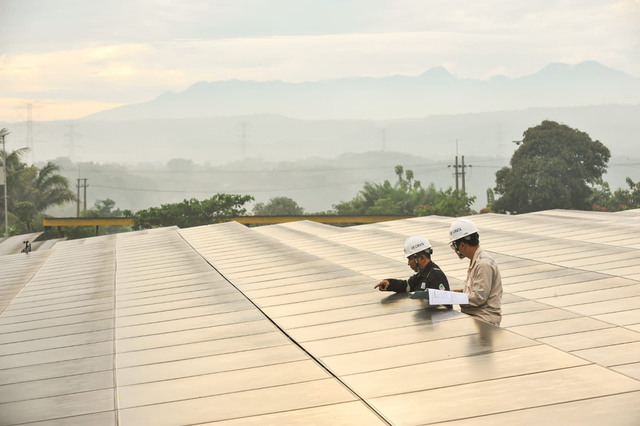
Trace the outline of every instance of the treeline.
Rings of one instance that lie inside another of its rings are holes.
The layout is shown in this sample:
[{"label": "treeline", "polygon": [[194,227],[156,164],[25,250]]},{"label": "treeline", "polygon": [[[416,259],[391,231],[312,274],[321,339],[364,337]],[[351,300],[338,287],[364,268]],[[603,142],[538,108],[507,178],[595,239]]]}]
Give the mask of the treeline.
[{"label": "treeline", "polygon": [[[496,174],[496,187],[487,189],[487,203],[480,213],[491,212],[517,214],[552,209],[575,209],[613,212],[623,210],[640,208],[640,182],[627,177],[627,187],[612,191],[608,183],[603,180],[611,155],[609,149],[600,141],[591,139],[587,133],[552,121],[543,121],[540,125],[527,129],[519,147],[512,156],[509,167],[502,168]],[[394,168],[396,180],[385,180],[381,183],[367,181],[362,188],[352,199],[333,204],[332,209],[308,214],[353,215],[436,215],[458,217],[477,213],[471,208],[477,197],[450,188],[439,189],[432,183],[425,187],[415,177],[414,171],[399,165]],[[60,166],[50,161],[41,167],[29,166],[21,160],[27,150],[21,149],[7,154],[6,164],[8,191],[9,230],[11,235],[42,231],[42,220],[52,207],[78,202],[68,179],[60,174]],[[133,217],[133,230],[167,226],[191,227],[228,220],[234,217],[248,214],[248,208],[255,199],[250,195],[219,193],[201,200],[195,198],[132,211],[119,209],[111,198],[96,201],[95,205],[82,213],[82,217]],[[303,215],[307,213],[294,199],[284,196],[275,196],[267,202],[256,203],[250,211],[255,215]],[[67,238],[80,238],[94,235],[93,228],[70,228],[65,230]],[[128,231],[129,227],[100,227],[101,234]],[[42,238],[56,238],[58,232],[48,231]],[[4,224],[4,198],[0,206],[0,219]]]}]

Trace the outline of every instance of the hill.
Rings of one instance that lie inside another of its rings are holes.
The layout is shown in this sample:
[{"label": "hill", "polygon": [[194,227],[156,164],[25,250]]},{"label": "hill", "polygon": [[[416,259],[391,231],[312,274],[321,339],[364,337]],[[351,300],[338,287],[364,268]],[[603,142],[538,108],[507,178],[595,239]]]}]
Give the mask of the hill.
[{"label": "hill", "polygon": [[167,92],[153,100],[144,103],[124,106],[90,115],[87,119],[105,121],[134,120],[163,118],[168,119],[244,115],[268,113],[303,119],[395,119],[407,117],[421,117],[437,114],[454,114],[510,110],[537,107],[569,107],[606,104],[640,104],[640,79],[595,62],[583,62],[576,65],[553,63],[531,75],[513,79],[503,76],[497,76],[484,80],[458,78],[442,67],[433,68],[418,76],[406,76],[398,75],[379,78],[366,77],[297,83],[270,81],[263,82],[234,80],[197,83],[180,93]]}]

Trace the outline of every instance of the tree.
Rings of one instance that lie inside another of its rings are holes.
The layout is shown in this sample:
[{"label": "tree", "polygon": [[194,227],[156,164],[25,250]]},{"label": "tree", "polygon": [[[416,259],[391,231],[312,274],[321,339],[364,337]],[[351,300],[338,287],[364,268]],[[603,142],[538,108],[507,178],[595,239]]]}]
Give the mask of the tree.
[{"label": "tree", "polygon": [[107,199],[103,200],[97,200],[94,204],[94,208],[87,211],[83,213],[83,217],[120,217],[124,215],[124,212],[119,209],[120,208],[114,210],[116,202],[108,197]]},{"label": "tree", "polygon": [[[475,197],[469,197],[460,191],[455,191],[450,188],[445,191],[436,189],[433,184],[423,189],[419,181],[410,182],[414,179],[412,170],[406,170],[401,166],[396,166],[395,171],[399,178],[397,183],[393,186],[387,179],[381,184],[366,182],[362,190],[350,201],[340,203],[333,206],[338,215],[430,215],[434,214],[446,216],[459,216],[472,214],[471,204],[475,201]],[[405,178],[401,174],[405,172]]]},{"label": "tree", "polygon": [[200,201],[194,198],[178,203],[171,203],[138,211],[133,219],[134,223],[133,228],[135,230],[169,226],[176,226],[184,228],[209,224],[246,214],[246,209],[243,205],[253,200],[252,196],[219,193],[208,199]]},{"label": "tree", "polygon": [[402,165],[397,165],[395,168],[395,173],[398,177],[399,182],[400,184],[403,180],[403,177],[404,169]]},{"label": "tree", "polygon": [[295,215],[304,215],[304,209],[297,204],[293,199],[282,196],[280,197],[271,198],[267,204],[262,203],[258,203],[254,206],[253,211],[254,215],[261,216],[272,216]]},{"label": "tree", "polygon": [[495,196],[494,192],[492,188],[488,188],[486,192],[487,198],[487,203],[486,207],[482,208],[479,212],[481,214],[489,213],[493,213],[493,205],[495,201]]},{"label": "tree", "polygon": [[432,215],[456,217],[469,215],[476,213],[470,208],[477,197],[468,197],[460,191],[454,190],[450,187],[446,190],[435,191],[433,184],[428,188],[432,189],[428,202],[420,205],[413,212],[418,216],[425,216]]},{"label": "tree", "polygon": [[[77,200],[70,188],[70,184],[67,178],[59,174],[60,167],[52,162],[48,162],[40,169],[34,166],[28,166],[21,161],[21,157],[28,149],[20,149],[9,154],[6,159],[7,167],[8,200],[7,209],[10,217],[17,226],[15,233],[29,233],[37,230],[38,221],[48,208]],[[4,197],[0,205],[0,220],[4,221]]]},{"label": "tree", "polygon": [[619,187],[615,192],[611,193],[610,187],[607,182],[602,182],[599,186],[595,188],[590,200],[593,210],[614,212],[631,209],[636,209],[640,208],[640,182],[634,182],[631,178],[627,177],[626,182],[629,188],[625,190]]},{"label": "tree", "polygon": [[496,194],[502,196],[494,202],[493,209],[497,212],[523,213],[551,209],[574,209],[591,210],[590,200],[595,186],[601,181],[610,157],[610,150],[599,141],[593,141],[586,133],[552,121],[544,121],[539,125],[525,130],[522,143],[511,158],[511,167],[504,167],[496,173]]}]

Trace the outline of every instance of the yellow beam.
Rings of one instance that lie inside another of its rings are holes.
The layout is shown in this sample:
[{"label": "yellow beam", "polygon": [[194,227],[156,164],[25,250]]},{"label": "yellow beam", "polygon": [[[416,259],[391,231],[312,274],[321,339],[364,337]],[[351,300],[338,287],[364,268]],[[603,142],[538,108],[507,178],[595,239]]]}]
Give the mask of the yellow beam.
[{"label": "yellow beam", "polygon": [[114,218],[43,218],[43,226],[47,227],[62,226],[60,227],[75,226],[129,226],[133,225],[133,218],[112,217]]},{"label": "yellow beam", "polygon": [[305,216],[249,216],[232,218],[232,220],[243,224],[270,224],[285,223],[306,220],[328,224],[342,224],[357,223],[359,224],[374,223],[411,218],[416,216],[367,216],[323,215],[307,215]]}]

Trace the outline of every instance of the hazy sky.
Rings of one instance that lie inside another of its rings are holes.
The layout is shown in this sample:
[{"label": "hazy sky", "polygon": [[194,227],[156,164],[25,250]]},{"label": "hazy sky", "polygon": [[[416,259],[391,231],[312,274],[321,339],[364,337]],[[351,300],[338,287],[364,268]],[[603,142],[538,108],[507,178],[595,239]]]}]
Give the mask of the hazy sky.
[{"label": "hazy sky", "polygon": [[605,1],[599,0],[476,1],[428,0],[274,0],[178,1],[144,0],[112,1],[83,0],[0,0],[0,121],[24,121],[24,111],[16,108],[23,101],[39,101],[33,117],[41,120],[75,118],[120,105],[147,101],[168,90],[180,91],[197,82],[233,79],[303,81],[365,76],[379,77],[394,74],[417,75],[439,64],[461,78],[484,78],[498,74],[514,77],[531,74],[552,62],[576,63],[591,59],[640,78],[640,0]]}]

